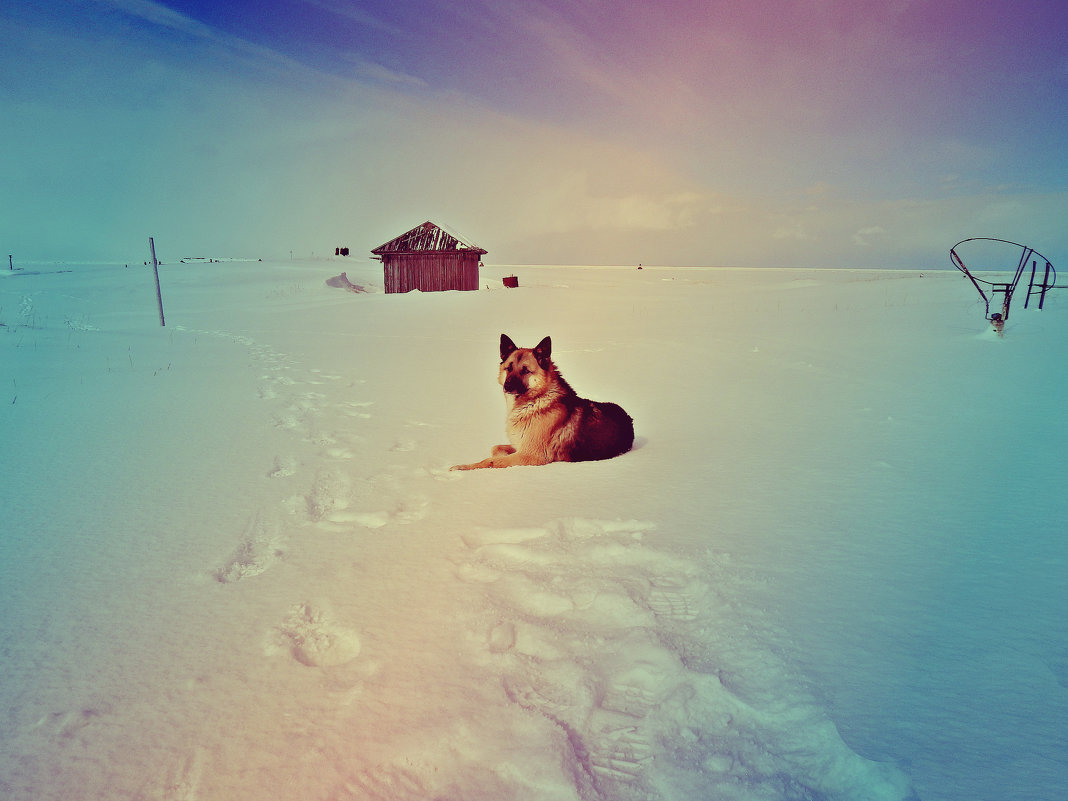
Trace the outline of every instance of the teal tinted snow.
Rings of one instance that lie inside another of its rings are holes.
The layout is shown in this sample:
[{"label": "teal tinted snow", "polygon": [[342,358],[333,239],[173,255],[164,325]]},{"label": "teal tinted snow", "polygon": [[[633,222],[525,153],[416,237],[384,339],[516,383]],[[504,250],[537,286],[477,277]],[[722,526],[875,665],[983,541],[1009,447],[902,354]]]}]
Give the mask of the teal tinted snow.
[{"label": "teal tinted snow", "polygon": [[[6,798],[299,799],[695,799],[1032,799],[1061,797],[1068,772],[1068,653],[1064,478],[1064,298],[1055,290],[1043,311],[1015,311],[1001,340],[990,331],[970,285],[956,272],[485,268],[482,292],[382,295],[380,266],[349,259],[293,263],[166,264],[160,270],[168,327],[159,326],[150,268],[96,265],[37,266],[0,279],[0,593],[1,788]],[[496,350],[502,330],[527,343],[551,334],[558,366],[581,395],[620,402],[636,418],[637,448],[613,461],[455,474],[447,466],[483,454],[504,435]],[[376,292],[355,294],[325,284],[340,271]],[[503,289],[500,277],[515,272],[521,288]]]}]

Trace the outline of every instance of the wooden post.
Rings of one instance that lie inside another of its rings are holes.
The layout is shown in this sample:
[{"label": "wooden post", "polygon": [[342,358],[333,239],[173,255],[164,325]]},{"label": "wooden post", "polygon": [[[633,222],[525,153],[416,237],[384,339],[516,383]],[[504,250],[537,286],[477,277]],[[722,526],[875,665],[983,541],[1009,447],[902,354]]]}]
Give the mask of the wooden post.
[{"label": "wooden post", "polygon": [[1037,261],[1033,259],[1030,281],[1028,291],[1025,297],[1024,308],[1028,309],[1029,299],[1033,289],[1037,265]]},{"label": "wooden post", "polygon": [[157,294],[160,322],[161,326],[165,326],[165,321],[158,270],[158,264],[155,251],[153,238],[149,237],[150,248],[151,252],[155,278]]},{"label": "wooden post", "polygon": [[13,267],[12,256],[13,255],[9,254],[9,271],[13,271]]},{"label": "wooden post", "polygon": [[1043,280],[1038,308],[1042,311],[1046,294],[1046,293],[1049,288],[1054,288],[1049,283],[1049,275],[1052,268],[1052,265],[1047,261],[1045,269],[1045,274]]}]

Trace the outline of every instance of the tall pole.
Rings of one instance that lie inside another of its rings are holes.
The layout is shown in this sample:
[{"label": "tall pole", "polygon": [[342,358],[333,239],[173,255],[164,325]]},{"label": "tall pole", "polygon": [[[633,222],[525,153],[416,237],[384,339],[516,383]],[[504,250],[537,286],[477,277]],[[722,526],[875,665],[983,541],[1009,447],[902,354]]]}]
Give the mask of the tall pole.
[{"label": "tall pole", "polygon": [[9,271],[13,271],[13,267],[12,256],[13,255],[9,254]]},{"label": "tall pole", "polygon": [[154,272],[157,292],[158,306],[159,310],[160,324],[165,327],[165,322],[163,305],[158,270],[158,264],[155,251],[153,238],[149,237],[150,248],[151,252]]}]

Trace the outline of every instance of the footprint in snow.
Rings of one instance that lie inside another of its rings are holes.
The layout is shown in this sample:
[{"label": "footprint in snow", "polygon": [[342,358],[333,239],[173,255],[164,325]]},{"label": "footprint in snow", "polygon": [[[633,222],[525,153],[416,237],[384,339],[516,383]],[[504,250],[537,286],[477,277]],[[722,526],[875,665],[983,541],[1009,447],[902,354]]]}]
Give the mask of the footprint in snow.
[{"label": "footprint in snow", "polygon": [[262,574],[283,558],[285,541],[278,522],[261,510],[249,520],[242,539],[226,561],[211,573],[217,581],[224,584],[232,583]]},{"label": "footprint in snow", "polygon": [[458,480],[462,477],[460,472],[451,470],[448,465],[443,464],[428,468],[424,471],[436,480],[444,482],[454,481]]},{"label": "footprint in snow", "polygon": [[305,416],[292,408],[289,408],[276,415],[272,415],[272,425],[276,428],[288,431],[295,431],[301,428],[305,421]]},{"label": "footprint in snow", "polygon": [[344,414],[350,417],[358,419],[371,419],[372,415],[365,409],[374,405],[374,401],[348,401],[340,404],[340,408]]},{"label": "footprint in snow", "polygon": [[375,529],[388,525],[391,521],[390,513],[384,510],[374,511],[340,511],[334,512],[325,517],[321,522],[340,525],[348,525],[353,524],[364,528]]},{"label": "footprint in snow", "polygon": [[421,520],[427,516],[429,505],[429,500],[419,495],[397,503],[390,509],[370,511],[340,510],[331,512],[322,519],[325,523],[344,524],[354,524],[367,528],[379,528],[394,523],[403,525],[408,524]]},{"label": "footprint in snow", "polygon": [[696,579],[684,576],[661,576],[649,578],[647,592],[644,596],[644,602],[658,619],[683,622],[691,622],[699,617],[703,608],[702,603],[709,589],[707,585]]},{"label": "footprint in snow", "polygon": [[292,457],[275,456],[272,469],[268,473],[268,477],[273,479],[289,477],[296,473],[298,464],[296,459]]},{"label": "footprint in snow", "polygon": [[352,451],[347,448],[339,446],[335,445],[336,446],[326,448],[325,454],[328,458],[339,461],[344,461],[353,459],[356,455]]},{"label": "footprint in snow", "polygon": [[356,658],[361,651],[361,642],[355,630],[335,620],[321,608],[308,603],[303,603],[294,607],[278,629],[275,645],[289,652],[294,659],[304,665],[312,667],[329,667],[344,664]]},{"label": "footprint in snow", "polygon": [[43,732],[61,741],[71,740],[80,737],[85,729],[99,723],[102,719],[112,711],[109,705],[103,705],[53,713],[44,716],[32,726],[31,730]]},{"label": "footprint in snow", "polygon": [[308,517],[313,523],[332,519],[335,515],[348,509],[351,504],[353,490],[350,479],[345,473],[331,470],[320,471],[316,477],[312,487],[305,497]]},{"label": "footprint in snow", "polygon": [[398,765],[382,764],[362,771],[352,776],[340,786],[332,797],[332,801],[425,801],[431,797],[429,790],[416,773]]},{"label": "footprint in snow", "polygon": [[188,751],[171,764],[166,766],[151,785],[144,787],[137,797],[157,801],[197,801],[200,797],[201,788],[206,764],[211,754],[204,746],[190,745]]}]

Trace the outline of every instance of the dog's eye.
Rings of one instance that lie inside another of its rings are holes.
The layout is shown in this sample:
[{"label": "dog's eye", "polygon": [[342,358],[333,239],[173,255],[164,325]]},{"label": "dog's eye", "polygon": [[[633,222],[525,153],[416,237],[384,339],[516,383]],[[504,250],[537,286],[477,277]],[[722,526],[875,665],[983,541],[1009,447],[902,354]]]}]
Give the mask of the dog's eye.
[{"label": "dog's eye", "polygon": [[525,375],[531,373],[530,369],[524,365],[521,370],[521,373]]}]

